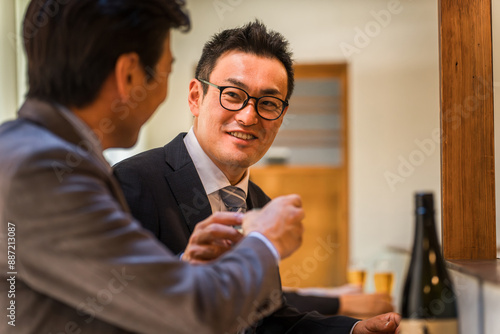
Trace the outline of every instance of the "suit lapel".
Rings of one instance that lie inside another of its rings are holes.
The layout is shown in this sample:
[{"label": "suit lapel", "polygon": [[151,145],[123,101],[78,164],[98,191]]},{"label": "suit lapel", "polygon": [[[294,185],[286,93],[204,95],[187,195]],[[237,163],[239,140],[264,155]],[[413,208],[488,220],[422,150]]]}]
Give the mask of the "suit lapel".
[{"label": "suit lapel", "polygon": [[170,187],[190,231],[192,232],[196,224],[210,216],[212,212],[208,197],[190,156],[183,141],[185,133],[181,133],[177,137],[164,147],[165,151],[165,158],[166,162],[173,171],[166,173],[165,177]]},{"label": "suit lapel", "polygon": [[249,181],[248,188],[247,201],[247,205],[248,209],[261,208],[267,204],[271,199],[254,183],[251,181]]},{"label": "suit lapel", "polygon": [[247,204],[247,210],[251,210],[252,209],[257,205],[258,201],[257,195],[253,191],[249,184],[246,202]]}]

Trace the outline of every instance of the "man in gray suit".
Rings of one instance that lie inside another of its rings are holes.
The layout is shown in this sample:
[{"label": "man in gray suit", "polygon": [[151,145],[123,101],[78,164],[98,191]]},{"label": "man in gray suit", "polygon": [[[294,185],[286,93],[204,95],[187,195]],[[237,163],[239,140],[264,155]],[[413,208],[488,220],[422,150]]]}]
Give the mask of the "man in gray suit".
[{"label": "man in gray suit", "polygon": [[0,323],[0,333],[217,333],[234,332],[246,323],[259,320],[281,306],[281,297],[277,261],[289,255],[300,245],[303,213],[299,197],[292,195],[274,200],[258,214],[219,213],[207,218],[208,222],[242,225],[248,234],[234,249],[209,265],[192,265],[178,259],[132,218],[122,193],[101,151],[110,147],[129,147],[135,143],[141,126],[165,98],[172,61],[169,32],[171,28],[189,28],[189,17],[184,13],[182,0],[34,0],[29,5],[23,25],[23,36],[28,62],[29,92],[16,120],[0,125],[0,277],[4,283],[0,287],[0,308],[5,312]]}]

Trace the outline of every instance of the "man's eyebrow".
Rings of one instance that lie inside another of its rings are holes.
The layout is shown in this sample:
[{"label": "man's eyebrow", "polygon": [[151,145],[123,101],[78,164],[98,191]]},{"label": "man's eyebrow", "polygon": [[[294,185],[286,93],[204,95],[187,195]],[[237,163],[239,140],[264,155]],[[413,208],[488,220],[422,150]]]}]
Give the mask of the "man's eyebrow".
[{"label": "man's eyebrow", "polygon": [[236,79],[232,78],[229,78],[225,80],[230,83],[246,90],[248,90],[249,87],[247,85],[240,81]]},{"label": "man's eyebrow", "polygon": [[[240,81],[236,79],[232,78],[227,78],[226,81],[236,86],[245,90],[248,90],[249,88],[247,85]],[[279,90],[271,88],[266,88],[268,89],[261,90],[260,93],[262,95],[282,95],[282,94]]]}]

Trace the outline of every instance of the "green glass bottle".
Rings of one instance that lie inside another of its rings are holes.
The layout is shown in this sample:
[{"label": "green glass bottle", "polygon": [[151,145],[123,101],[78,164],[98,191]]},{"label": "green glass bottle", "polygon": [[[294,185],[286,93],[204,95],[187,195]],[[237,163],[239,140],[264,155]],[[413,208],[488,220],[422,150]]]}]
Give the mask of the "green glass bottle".
[{"label": "green glass bottle", "polygon": [[402,320],[400,326],[400,334],[459,334],[458,321],[457,300],[452,283],[449,277],[441,251],[436,232],[433,193],[416,193],[415,198],[415,233],[410,265],[408,269],[402,297],[401,310]]}]

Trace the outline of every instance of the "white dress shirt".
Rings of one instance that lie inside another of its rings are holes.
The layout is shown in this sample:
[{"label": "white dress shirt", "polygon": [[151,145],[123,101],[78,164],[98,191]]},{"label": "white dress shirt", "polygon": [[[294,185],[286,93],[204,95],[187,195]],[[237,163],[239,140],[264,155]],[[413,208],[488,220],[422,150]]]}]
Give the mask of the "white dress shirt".
[{"label": "white dress shirt", "polygon": [[[227,210],[219,194],[219,190],[231,184],[224,174],[207,155],[203,150],[195,135],[192,126],[184,139],[187,150],[194,164],[209,200],[211,206],[212,212],[223,211],[227,211]],[[277,263],[279,262],[280,258],[279,254],[274,246],[265,236],[258,232],[251,232],[248,236],[253,237],[257,237],[265,243],[271,251],[276,259]],[[248,192],[249,173],[247,169],[244,175],[238,184],[233,185],[243,190],[246,197]]]}]

